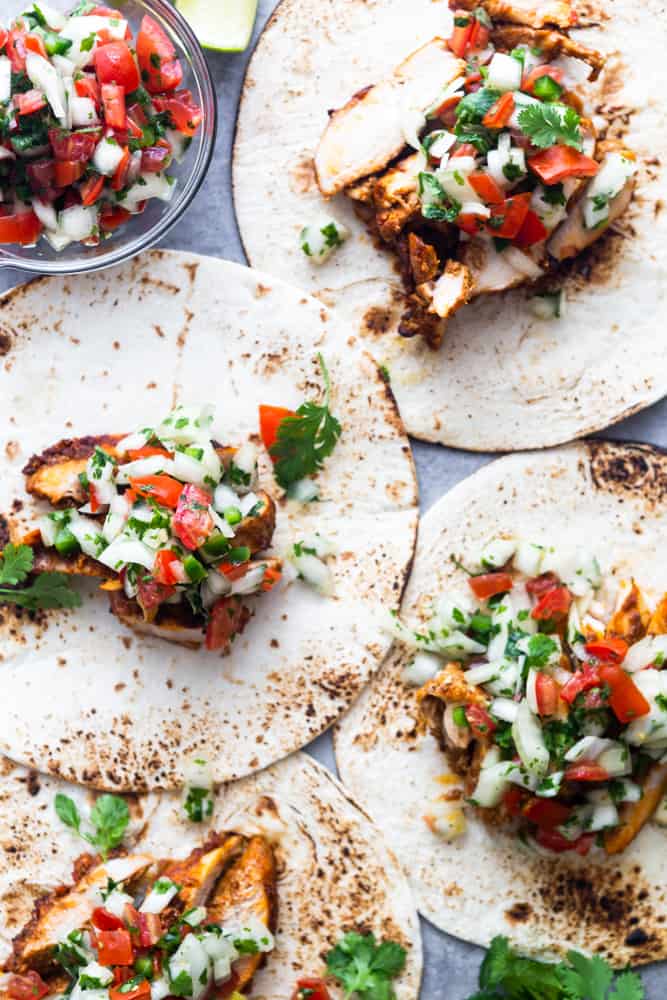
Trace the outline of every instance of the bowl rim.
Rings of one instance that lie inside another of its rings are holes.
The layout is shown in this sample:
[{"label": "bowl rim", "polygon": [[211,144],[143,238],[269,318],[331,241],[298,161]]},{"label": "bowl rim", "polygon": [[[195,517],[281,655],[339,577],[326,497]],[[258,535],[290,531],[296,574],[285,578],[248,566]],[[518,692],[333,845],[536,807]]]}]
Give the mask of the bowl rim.
[{"label": "bowl rim", "polygon": [[108,254],[76,260],[57,259],[53,261],[16,257],[0,245],[0,270],[14,270],[33,275],[63,276],[97,272],[127,262],[141,253],[156,246],[181,219],[198,193],[209,171],[215,151],[219,125],[219,113],[215,86],[211,70],[203,48],[190,24],[176,7],[165,0],[140,0],[166,21],[172,33],[176,36],[181,48],[186,50],[205,103],[211,104],[207,114],[209,121],[197,158],[180,194],[177,204],[169,207],[152,228],[128,243],[111,249]]}]

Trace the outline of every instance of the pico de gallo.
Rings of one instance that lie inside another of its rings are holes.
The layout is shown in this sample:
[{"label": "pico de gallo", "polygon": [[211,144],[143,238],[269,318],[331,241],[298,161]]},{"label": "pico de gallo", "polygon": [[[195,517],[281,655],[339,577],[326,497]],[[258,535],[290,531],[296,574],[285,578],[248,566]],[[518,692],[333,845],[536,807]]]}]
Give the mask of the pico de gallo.
[{"label": "pico de gallo", "polygon": [[583,549],[550,547],[509,537],[493,539],[480,554],[477,566],[465,568],[469,575],[465,589],[440,596],[424,626],[414,631],[395,618],[391,624],[395,636],[418,652],[403,671],[406,682],[417,686],[421,713],[441,745],[461,786],[459,793],[439,800],[425,818],[435,832],[450,839],[466,832],[465,805],[495,827],[507,827],[541,850],[585,854],[597,847],[612,855],[623,851],[650,819],[664,822],[667,785],[667,594],[652,611],[634,580],[619,590],[611,576],[605,579],[595,556]]},{"label": "pico de gallo", "polygon": [[[45,996],[62,995],[78,1000],[165,1000],[168,996],[197,1000],[210,995],[241,1000],[241,992],[276,945],[270,927],[274,920],[275,867],[270,846],[259,836],[246,841],[233,833],[213,838],[183,861],[159,861],[146,854],[119,856],[102,863],[86,855],[76,863],[74,885],[43,900],[37,915],[16,940],[5,992],[13,1000],[41,1000]],[[243,893],[254,893],[250,905]]]},{"label": "pico de gallo", "polygon": [[123,439],[111,437],[63,442],[26,466],[28,492],[50,500],[57,509],[43,516],[38,524],[42,544],[51,555],[53,566],[41,559],[39,566],[104,577],[103,588],[110,591],[112,609],[123,622],[171,639],[196,643],[204,638],[208,649],[228,651],[234,638],[243,631],[251,615],[245,599],[271,590],[282,577],[281,560],[261,556],[270,547],[275,527],[275,503],[266,493],[257,489],[257,449],[250,441],[237,448],[219,446],[211,438],[213,408],[178,408],[153,428],[145,428]]},{"label": "pico de gallo", "polygon": [[0,243],[32,246],[43,236],[57,252],[76,242],[95,246],[143,210],[151,199],[172,201],[177,179],[168,173],[173,161],[181,162],[204,118],[190,91],[183,87],[183,68],[172,41],[159,23],[149,15],[144,16],[135,40],[130,25],[118,9],[82,1],[67,15],[37,1],[0,33]]}]

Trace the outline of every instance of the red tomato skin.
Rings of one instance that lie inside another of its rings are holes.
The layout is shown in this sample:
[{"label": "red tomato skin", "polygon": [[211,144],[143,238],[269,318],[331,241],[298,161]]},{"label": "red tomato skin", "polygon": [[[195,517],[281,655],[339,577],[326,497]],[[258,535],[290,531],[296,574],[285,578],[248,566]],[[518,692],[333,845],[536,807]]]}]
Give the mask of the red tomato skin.
[{"label": "red tomato skin", "polygon": [[126,123],[126,115],[125,92],[122,86],[114,83],[109,83],[101,85],[101,93],[105,119],[106,124],[111,128],[120,130],[125,129]]},{"label": "red tomato skin", "polygon": [[462,58],[468,47],[473,29],[474,23],[473,18],[465,12],[459,15],[461,18],[468,17],[468,23],[464,26],[454,26],[453,34],[448,41],[449,48],[458,58]]},{"label": "red tomato skin", "polygon": [[92,99],[98,109],[101,104],[101,89],[97,80],[91,77],[83,77],[75,81],[75,88],[78,96]]},{"label": "red tomato skin", "polygon": [[572,603],[572,596],[569,590],[565,587],[558,587],[544,593],[540,598],[538,602],[532,610],[531,616],[534,620],[541,621],[558,620],[567,615]]},{"label": "red tomato skin", "polygon": [[485,600],[500,593],[505,593],[513,588],[513,579],[510,574],[501,572],[493,573],[470,577],[468,581],[470,588],[478,599]]},{"label": "red tomato skin", "polygon": [[142,79],[147,90],[152,94],[158,94],[165,91],[175,91],[183,81],[183,71],[174,46],[166,33],[154,18],[146,15],[143,19],[136,42],[137,54]]},{"label": "red tomato skin", "polygon": [[109,991],[110,1000],[142,1000],[142,998],[148,999],[151,995],[151,985],[147,979],[140,983],[135,988],[130,991],[121,992],[121,988],[111,988]]},{"label": "red tomato skin", "polygon": [[570,817],[572,813],[571,808],[553,799],[548,799],[533,797],[525,804],[522,810],[523,816],[542,830],[553,830],[557,827],[563,825]]},{"label": "red tomato skin", "polygon": [[238,598],[226,597],[219,600],[211,609],[206,638],[206,648],[210,651],[225,651],[229,649],[234,635],[242,633],[251,614]]},{"label": "red tomato skin", "polygon": [[8,215],[0,215],[0,244],[5,245],[18,244],[29,246],[37,242],[43,227],[36,215],[32,212]]},{"label": "red tomato skin", "polygon": [[50,129],[49,134],[49,140],[53,150],[55,159],[62,161],[75,161],[88,162],[92,157],[101,136],[101,130],[82,132],[70,132],[60,129]]},{"label": "red tomato skin", "polygon": [[193,551],[201,547],[214,531],[214,524],[208,509],[212,502],[211,494],[194,485],[187,485],[183,488],[173,520],[172,529],[174,533],[188,550]]},{"label": "red tomato skin", "polygon": [[586,652],[592,657],[600,661],[611,662],[617,664],[621,664],[627,655],[629,648],[628,643],[624,640],[620,638],[609,638],[590,642],[585,645]]},{"label": "red tomato skin", "polygon": [[488,204],[499,204],[503,202],[505,198],[504,192],[489,174],[482,172],[476,172],[468,175],[468,181],[478,195]]},{"label": "red tomato skin", "polygon": [[548,231],[537,214],[531,210],[529,210],[524,221],[523,225],[514,240],[515,245],[522,249],[527,249],[545,240],[548,235]]},{"label": "red tomato skin", "polygon": [[540,79],[544,77],[549,77],[560,86],[563,86],[564,78],[564,74],[562,70],[557,67],[546,65],[536,67],[525,76],[521,88],[522,91],[532,94],[536,83]]},{"label": "red tomato skin", "polygon": [[560,585],[560,579],[553,573],[549,572],[536,577],[532,578],[527,581],[525,586],[529,595],[533,597],[540,597],[548,591],[554,589]]},{"label": "red tomato skin", "polygon": [[172,586],[179,583],[187,583],[187,577],[183,565],[177,553],[172,550],[163,549],[157,553],[155,564],[153,571],[153,577],[157,582],[166,586]]},{"label": "red tomato skin", "polygon": [[571,851],[575,851],[580,854],[584,855],[588,853],[593,842],[594,838],[587,835],[581,837],[574,841],[568,840],[556,830],[538,829],[535,838],[538,843],[541,846],[556,853],[565,853]]},{"label": "red tomato skin", "polygon": [[497,102],[489,109],[483,120],[483,125],[488,128],[497,129],[501,129],[506,127],[515,109],[515,100],[512,92],[507,92],[501,96]]},{"label": "red tomato skin", "polygon": [[98,907],[93,911],[92,918],[92,923],[96,929],[106,931],[110,931],[123,929],[124,925],[122,920],[103,907]]},{"label": "red tomato skin", "polygon": [[503,203],[493,207],[491,219],[496,221],[487,223],[487,231],[496,238],[513,240],[521,230],[528,212],[532,195],[528,192],[508,198]]},{"label": "red tomato skin", "polygon": [[105,232],[113,232],[121,226],[131,219],[131,213],[121,207],[113,207],[109,205],[105,205],[100,216],[100,228]]},{"label": "red tomato skin", "polygon": [[105,966],[128,966],[133,964],[134,956],[131,938],[129,931],[122,929],[109,931],[98,931],[96,935],[98,948],[98,962]]},{"label": "red tomato skin", "polygon": [[576,782],[604,782],[609,780],[610,776],[608,772],[602,767],[594,762],[581,761],[568,767],[565,772],[565,776],[566,780]]},{"label": "red tomato skin", "polygon": [[112,178],[111,185],[113,191],[120,191],[126,186],[131,162],[131,155],[128,147],[123,150],[123,156]]},{"label": "red tomato skin", "polygon": [[474,736],[478,739],[482,739],[492,734],[498,727],[484,707],[476,705],[468,705],[465,710],[466,718]]},{"label": "red tomato skin", "polygon": [[54,166],[55,178],[55,182],[58,187],[66,188],[80,180],[85,172],[86,166],[82,161],[68,161],[56,160]]},{"label": "red tomato skin", "polygon": [[9,32],[8,38],[6,44],[6,51],[11,63],[12,70],[17,73],[25,71],[27,51],[26,44],[26,33],[22,31],[14,29]]},{"label": "red tomato skin", "polygon": [[155,475],[135,478],[130,479],[130,487],[140,496],[154,500],[163,505],[172,509],[177,508],[184,488],[182,483],[167,475]]},{"label": "red tomato skin", "polygon": [[536,154],[528,159],[528,166],[540,179],[546,185],[552,185],[560,182],[569,177],[585,178],[594,176],[599,172],[600,164],[569,146],[561,145],[555,145]]},{"label": "red tomato skin", "polygon": [[88,207],[96,203],[99,199],[105,186],[106,178],[101,175],[91,175],[81,187],[80,191],[83,205]]},{"label": "red tomato skin", "polygon": [[527,794],[518,786],[512,785],[505,793],[503,800],[504,805],[507,812],[511,817],[517,818],[523,815],[523,805]]},{"label": "red tomato skin", "polygon": [[168,149],[161,147],[150,147],[142,150],[141,165],[141,169],[142,173],[157,173],[161,172],[168,167],[171,160],[171,153]]},{"label": "red tomato skin", "polygon": [[536,697],[539,716],[549,716],[553,715],[557,712],[559,699],[559,686],[555,679],[549,675],[538,671],[536,679]]},{"label": "red tomato skin", "polygon": [[186,89],[172,94],[163,95],[154,97],[153,102],[158,112],[168,111],[176,130],[189,137],[194,136],[203,120],[203,112],[194,101],[191,92]]},{"label": "red tomato skin", "polygon": [[266,450],[270,452],[277,440],[279,427],[284,420],[290,418],[294,418],[298,415],[292,410],[280,407],[276,407],[267,405],[260,405],[259,410],[259,415],[260,433]]},{"label": "red tomato skin", "polygon": [[36,971],[30,971],[23,975],[14,975],[10,976],[7,986],[7,993],[11,1000],[40,1000],[52,991]]},{"label": "red tomato skin", "polygon": [[324,979],[312,977],[304,977],[297,981],[296,988],[292,996],[292,1000],[303,1000],[303,991],[308,991],[307,996],[309,1000],[330,1000],[330,995]]},{"label": "red tomato skin", "polygon": [[600,686],[601,680],[597,668],[591,664],[587,664],[584,668],[577,671],[573,674],[571,679],[561,688],[560,696],[567,704],[572,704],[580,693],[589,691]]},{"label": "red tomato skin", "polygon": [[114,41],[100,47],[95,51],[95,67],[97,78],[100,84],[116,84],[122,86],[126,93],[133,93],[139,86],[141,81],[138,67],[126,42],[122,41]]},{"label": "red tomato skin", "polygon": [[623,671],[620,666],[613,664],[602,664],[599,668],[600,681],[609,687],[610,691],[608,703],[620,723],[627,725],[635,719],[650,713],[651,706],[629,675]]},{"label": "red tomato skin", "polygon": [[39,91],[34,89],[25,93],[15,95],[14,102],[20,116],[26,116],[34,113],[40,110],[46,106],[46,100],[43,94]]}]

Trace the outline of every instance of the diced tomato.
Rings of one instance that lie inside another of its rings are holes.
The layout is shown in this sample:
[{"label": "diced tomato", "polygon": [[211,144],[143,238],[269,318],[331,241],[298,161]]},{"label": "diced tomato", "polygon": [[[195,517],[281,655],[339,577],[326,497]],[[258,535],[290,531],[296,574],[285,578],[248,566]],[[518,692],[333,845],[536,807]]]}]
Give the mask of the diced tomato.
[{"label": "diced tomato", "polygon": [[112,232],[128,221],[131,217],[131,213],[120,206],[104,205],[100,218],[100,228],[105,232]]},{"label": "diced tomato", "polygon": [[88,494],[91,511],[94,515],[100,510],[102,505],[99,500],[97,490],[94,484],[92,482],[88,484]]},{"label": "diced tomato", "polygon": [[128,459],[133,462],[151,457],[161,457],[170,459],[174,459],[174,453],[163,448],[157,447],[146,446],[141,448],[128,451]]},{"label": "diced tomato", "polygon": [[7,985],[7,990],[8,996],[14,1000],[40,1000],[52,991],[36,971],[30,971],[23,975],[10,975]]},{"label": "diced tomato", "polygon": [[13,72],[17,73],[24,72],[26,68],[26,57],[27,53],[26,42],[26,32],[15,29],[10,31],[6,44],[6,53],[10,60]]},{"label": "diced tomato", "polygon": [[467,93],[473,92],[480,88],[482,83],[482,75],[478,72],[473,72],[466,77],[464,86]]},{"label": "diced tomato", "polygon": [[550,78],[561,87],[563,86],[564,78],[563,70],[554,66],[546,65],[542,65],[534,68],[524,77],[521,88],[522,91],[532,94],[537,81],[545,76]]},{"label": "diced tomato", "polygon": [[468,49],[475,51],[483,50],[487,48],[490,38],[490,32],[487,26],[483,24],[475,18],[468,42]]},{"label": "diced tomato", "polygon": [[589,835],[585,835],[573,841],[566,838],[555,830],[538,829],[535,839],[541,846],[556,853],[564,853],[570,851],[575,851],[582,855],[586,855],[589,851],[594,841],[594,837]]},{"label": "diced tomato", "polygon": [[292,996],[292,1000],[330,1000],[330,995],[326,984],[324,980],[319,978],[302,978],[297,981],[296,988]]},{"label": "diced tomato", "polygon": [[3,50],[7,42],[9,35],[8,30],[0,27],[0,51]]},{"label": "diced tomato", "polygon": [[153,102],[158,112],[168,112],[176,130],[190,138],[195,135],[204,117],[203,112],[194,101],[189,90],[182,90],[170,95],[154,97]]},{"label": "diced tomato", "polygon": [[485,708],[478,705],[468,705],[465,709],[466,718],[474,736],[477,738],[483,738],[492,734],[498,727]]},{"label": "diced tomato", "polygon": [[209,509],[212,502],[211,494],[196,486],[188,484],[183,487],[173,520],[173,531],[186,548],[193,551],[200,547],[210,536],[214,530],[214,524]]},{"label": "diced tomato", "polygon": [[181,560],[176,551],[164,549],[159,551],[156,556],[153,572],[153,576],[158,583],[169,586],[181,583],[186,583],[188,578]]},{"label": "diced tomato", "polygon": [[126,186],[131,162],[131,153],[127,146],[123,151],[122,157],[112,178],[111,185],[113,191],[120,191]]},{"label": "diced tomato", "polygon": [[141,139],[143,136],[143,130],[132,117],[131,117],[129,113],[126,116],[126,120],[128,136],[137,139]]},{"label": "diced tomato", "polygon": [[123,986],[119,988],[110,988],[109,995],[110,1000],[142,1000],[151,996],[151,983],[147,980],[143,980],[137,984],[134,988],[129,990]]},{"label": "diced tomato", "polygon": [[472,236],[476,235],[481,231],[480,217],[472,214],[464,213],[456,217],[455,223],[462,231]]},{"label": "diced tomato", "polygon": [[136,44],[138,60],[142,78],[147,90],[152,94],[158,94],[164,91],[174,91],[183,81],[183,71],[174,46],[166,33],[154,18],[147,15],[143,18]]},{"label": "diced tomato", "polygon": [[97,907],[92,914],[92,922],[95,928],[99,930],[108,931],[119,930],[124,928],[123,921],[118,917],[103,907]]},{"label": "diced tomato", "polygon": [[122,41],[113,41],[96,49],[94,61],[97,78],[100,84],[117,84],[124,88],[125,93],[132,93],[139,87],[141,80],[138,68],[134,58],[126,42]]},{"label": "diced tomato", "polygon": [[491,205],[502,203],[505,198],[504,192],[490,175],[484,171],[472,173],[467,178],[469,183],[482,200]]},{"label": "diced tomato", "polygon": [[560,580],[553,572],[548,572],[536,577],[532,578],[527,581],[525,585],[527,593],[533,597],[540,597],[548,591],[560,586]]},{"label": "diced tomato", "polygon": [[616,664],[602,664],[599,668],[600,681],[609,688],[608,704],[618,719],[622,724],[628,724],[637,718],[647,715],[651,711],[651,706],[631,677]]},{"label": "diced tomato", "polygon": [[515,245],[523,249],[527,249],[545,240],[548,235],[548,231],[537,214],[530,209],[526,216],[522,227],[514,240]]},{"label": "diced tomato", "polygon": [[158,503],[172,509],[176,509],[179,504],[179,500],[184,489],[183,484],[170,476],[163,474],[140,477],[130,479],[130,486],[138,496],[154,500]]},{"label": "diced tomato", "polygon": [[126,111],[125,92],[122,86],[112,83],[108,84],[103,84],[101,88],[101,94],[106,124],[113,129],[124,129],[126,125]]},{"label": "diced tomato", "polygon": [[559,685],[553,677],[543,672],[538,672],[536,676],[535,689],[538,712],[539,716],[550,716],[555,714],[558,708],[559,696]]},{"label": "diced tomato", "polygon": [[222,562],[218,567],[219,571],[229,580],[232,582],[243,578],[247,573],[250,566],[249,562],[238,563]]},{"label": "diced tomato", "polygon": [[56,160],[54,166],[55,180],[56,186],[64,188],[76,183],[84,174],[86,169],[86,164],[82,161],[66,161]]},{"label": "diced tomato", "polygon": [[101,90],[100,85],[97,80],[89,76],[85,76],[75,80],[75,88],[78,96],[87,98],[93,101],[98,109],[101,105]]},{"label": "diced tomato", "polygon": [[28,246],[36,243],[42,231],[42,224],[33,211],[12,214],[0,215],[0,245],[18,244]]},{"label": "diced tomato", "polygon": [[477,152],[476,148],[470,143],[462,143],[456,146],[450,154],[450,158],[476,156]]},{"label": "diced tomato", "polygon": [[34,89],[24,93],[15,95],[14,101],[20,116],[24,116],[32,114],[40,110],[46,106],[46,100],[41,91]]},{"label": "diced tomato", "polygon": [[162,147],[150,147],[142,150],[141,165],[141,169],[142,173],[158,173],[167,168],[171,160],[172,155],[170,150]]},{"label": "diced tomato", "polygon": [[60,129],[50,129],[48,135],[56,160],[65,161],[75,161],[88,162],[92,157],[101,136],[101,130],[95,130],[76,132],[70,132]]},{"label": "diced tomato", "polygon": [[148,118],[143,107],[139,103],[135,103],[127,107],[127,113],[137,125],[142,126],[148,124]]},{"label": "diced tomato", "polygon": [[55,161],[51,159],[28,163],[26,166],[26,173],[32,190],[38,194],[53,186],[55,182]]},{"label": "diced tomato", "polygon": [[528,166],[540,179],[546,186],[553,185],[571,177],[579,178],[592,177],[596,175],[600,168],[600,164],[569,146],[565,145],[555,145],[536,154],[528,159]]},{"label": "diced tomato", "polygon": [[234,636],[242,632],[251,614],[236,597],[228,597],[219,599],[211,610],[206,637],[206,648],[210,651],[219,651],[228,648]]},{"label": "diced tomato", "polygon": [[140,574],[137,580],[137,601],[142,609],[146,620],[153,621],[161,605],[175,596],[176,591],[175,587],[159,583],[154,579],[147,578]]},{"label": "diced tomato", "polygon": [[503,593],[512,589],[513,585],[513,580],[510,574],[501,572],[493,573],[470,577],[468,581],[470,587],[477,598],[481,600],[485,600],[499,593]]},{"label": "diced tomato", "polygon": [[260,433],[266,450],[270,452],[277,440],[279,427],[285,419],[298,416],[294,411],[285,408],[265,405],[260,405],[259,410],[259,415]]},{"label": "diced tomato", "polygon": [[25,38],[25,44],[26,50],[39,55],[47,61],[49,57],[43,41],[41,37],[35,34],[28,34]]},{"label": "diced tomato", "polygon": [[522,812],[525,818],[542,829],[551,830],[564,824],[570,817],[572,813],[571,808],[553,799],[533,797],[524,805]]},{"label": "diced tomato", "polygon": [[101,196],[105,185],[106,179],[103,175],[93,174],[84,182],[80,189],[80,192],[82,200],[82,204],[87,207],[91,206],[97,202]]},{"label": "diced tomato", "polygon": [[282,578],[282,571],[276,567],[267,566],[265,570],[264,578],[262,582],[262,590],[266,592],[270,591]]},{"label": "diced tomato", "polygon": [[603,782],[609,780],[610,775],[608,771],[597,763],[588,761],[584,761],[568,766],[565,772],[565,776],[566,780],[576,782]]},{"label": "diced tomato", "polygon": [[521,816],[526,794],[522,789],[515,785],[511,785],[505,793],[503,798],[503,802],[506,810],[510,816],[515,817]]},{"label": "diced tomato", "polygon": [[514,113],[515,105],[514,95],[510,92],[503,94],[489,110],[483,118],[483,125],[488,128],[495,129],[501,129],[506,127]]},{"label": "diced tomato", "polygon": [[544,593],[532,610],[531,617],[535,620],[539,621],[560,620],[568,614],[572,601],[572,595],[567,587],[559,586]]},{"label": "diced tomato", "polygon": [[101,930],[97,932],[98,960],[101,965],[108,966],[125,966],[132,965],[134,961],[133,947],[130,932],[124,929],[107,931]]},{"label": "diced tomato", "polygon": [[488,231],[496,238],[513,240],[521,230],[528,212],[532,195],[527,192],[523,194],[516,195],[493,207],[491,218],[487,224]]},{"label": "diced tomato", "polygon": [[601,682],[597,667],[587,663],[582,669],[577,670],[562,688],[560,692],[560,696],[566,703],[571,705],[580,694],[599,687]]},{"label": "diced tomato", "polygon": [[622,663],[628,653],[629,647],[628,643],[624,640],[620,638],[607,638],[588,642],[585,646],[586,652],[592,657],[600,661],[610,662],[618,664]]},{"label": "diced tomato", "polygon": [[[467,49],[473,31],[474,21],[467,13],[455,12],[455,21],[453,33],[448,42],[450,50],[459,58],[463,57]],[[462,22],[459,24],[455,23],[458,21]]]},{"label": "diced tomato", "polygon": [[161,919],[158,914],[147,914],[140,912],[138,913],[139,933],[139,944],[141,948],[151,948],[155,946],[162,936],[163,931]]}]

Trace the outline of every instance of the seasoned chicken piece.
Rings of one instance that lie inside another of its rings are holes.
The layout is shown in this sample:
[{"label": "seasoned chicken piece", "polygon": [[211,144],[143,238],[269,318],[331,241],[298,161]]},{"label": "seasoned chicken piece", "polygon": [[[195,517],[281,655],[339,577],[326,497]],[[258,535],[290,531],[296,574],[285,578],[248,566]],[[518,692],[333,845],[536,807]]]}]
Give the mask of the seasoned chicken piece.
[{"label": "seasoned chicken piece", "polygon": [[424,163],[423,157],[418,153],[405,158],[395,167],[387,171],[374,183],[373,196],[376,209],[376,223],[381,236],[387,242],[393,241],[402,231],[411,219],[420,214],[421,207],[418,191],[418,177]]},{"label": "seasoned chicken piece", "polygon": [[630,644],[636,643],[646,635],[651,616],[639,589],[633,579],[632,587],[626,596],[621,606],[608,623],[606,633],[607,637],[621,638]]},{"label": "seasoned chicken piece", "polygon": [[14,953],[9,965],[12,971],[22,973],[33,969],[40,972],[47,971],[54,966],[53,950],[55,945],[73,931],[83,927],[90,919],[93,910],[101,904],[100,891],[106,889],[110,878],[129,886],[143,875],[153,863],[153,859],[142,854],[108,860],[102,864],[96,864],[83,874],[75,886],[61,894],[56,893],[37,905],[34,917],[13,943]]},{"label": "seasoned chicken piece", "polygon": [[422,337],[431,348],[436,349],[442,344],[447,323],[435,314],[418,294],[413,294],[407,297],[407,306],[399,325],[398,331],[401,336],[408,339],[418,336]]},{"label": "seasoned chicken piece", "polygon": [[539,30],[528,27],[501,25],[493,29],[493,41],[497,49],[510,52],[517,47],[523,45],[540,50],[548,60],[553,60],[561,56],[568,56],[582,61],[592,67],[589,79],[596,80],[605,64],[605,57],[600,53],[580,43],[557,31]]},{"label": "seasoned chicken piece", "polygon": [[460,665],[452,662],[447,665],[436,677],[426,683],[417,693],[417,700],[420,712],[435,737],[442,745],[446,742],[443,721],[444,710],[450,705],[462,704],[467,705],[473,704],[485,707],[490,702],[487,696],[479,687],[469,684]]},{"label": "seasoned chicken piece", "polygon": [[26,489],[31,495],[48,501],[55,507],[73,504],[80,505],[86,503],[87,495],[79,479],[80,475],[85,472],[87,462],[98,446],[114,457],[120,457],[115,444],[122,438],[118,435],[104,435],[95,437],[91,436],[77,439],[68,439],[62,440],[39,455],[33,456],[22,471],[27,478]]},{"label": "seasoned chicken piece", "polygon": [[622,853],[636,837],[641,830],[654,814],[667,792],[667,763],[655,763],[648,770],[642,784],[642,797],[639,801],[625,803],[620,809],[620,826],[608,831],[604,837],[604,846],[607,854],[612,855]]},{"label": "seasoned chicken piece", "polygon": [[407,109],[428,110],[451,81],[465,73],[465,63],[453,55],[444,39],[435,38],[411,55],[386,79],[357,93],[344,107],[332,113],[315,155],[315,165],[318,183],[322,194],[330,198],[355,182],[380,170],[399,154],[406,144],[403,131],[403,120]]},{"label": "seasoned chicken piece", "polygon": [[415,233],[409,233],[408,242],[410,261],[414,281],[417,286],[434,280],[437,274],[440,262],[437,252],[434,247],[428,244]]},{"label": "seasoned chicken piece", "polygon": [[[635,177],[631,176],[616,196],[608,202],[608,218],[594,228],[587,228],[585,220],[586,193],[595,182],[595,177],[583,188],[574,204],[569,207],[567,217],[552,235],[547,245],[549,253],[557,260],[561,261],[576,256],[599,239],[627,210],[632,199],[635,185]],[[600,146],[606,148],[609,144],[605,143]],[[623,149],[618,152],[628,152]]]},{"label": "seasoned chicken piece", "polygon": [[275,531],[276,517],[275,503],[267,493],[261,491],[257,493],[258,501],[256,513],[243,519],[236,527],[233,543],[237,547],[247,546],[253,554],[262,551],[270,546]]},{"label": "seasoned chicken piece", "polygon": [[206,845],[195,850],[185,860],[172,862],[163,869],[161,876],[169,878],[182,887],[178,895],[179,904],[184,912],[195,907],[205,905],[223,874],[240,855],[245,845],[244,839],[235,833],[226,837],[220,842]]},{"label": "seasoned chicken piece", "polygon": [[547,25],[568,29],[576,25],[577,15],[571,0],[509,0],[456,0],[454,7],[471,11],[481,6],[493,20],[507,21],[535,28],[541,28]]},{"label": "seasoned chicken piece", "polygon": [[442,319],[447,320],[459,309],[468,302],[473,292],[474,284],[473,276],[467,266],[457,261],[448,261],[443,273],[437,280],[426,283],[418,287],[417,292],[429,305],[430,310]]},{"label": "seasoned chicken piece", "polygon": [[345,194],[352,200],[365,205],[374,205],[374,190],[376,182],[376,178],[372,177],[364,180],[345,189]]},{"label": "seasoned chicken piece", "polygon": [[[271,930],[275,927],[276,911],[276,870],[273,852],[264,838],[257,836],[251,838],[241,857],[225,875],[208,905],[208,923],[238,927],[251,918],[258,920]],[[241,992],[250,982],[262,963],[265,955],[260,954],[246,955],[234,963],[235,988]]]},{"label": "seasoned chicken piece", "polygon": [[661,600],[650,619],[647,630],[647,635],[662,635],[667,634],[667,593]]},{"label": "seasoned chicken piece", "polygon": [[[114,591],[109,594],[111,611],[121,622],[136,633],[151,636],[191,648],[201,647],[205,641],[204,624],[198,623],[189,605],[184,603],[172,605],[162,604],[155,614],[151,614],[147,620],[141,607],[136,600],[127,598],[123,591]],[[242,602],[240,597],[227,597],[228,607],[226,625],[228,636],[228,644],[224,652],[228,652],[234,637],[242,633],[251,617],[251,612]],[[262,560],[266,564],[270,564],[272,560]]]},{"label": "seasoned chicken piece", "polygon": [[[490,239],[478,237],[464,244],[460,254],[462,263],[467,267],[472,277],[473,285],[470,298],[483,294],[504,291],[524,284],[539,277],[542,271],[528,255],[513,247],[501,252],[497,251]],[[525,265],[525,270],[520,270],[513,264],[518,261]],[[532,271],[532,277],[528,276],[527,271]]]}]

